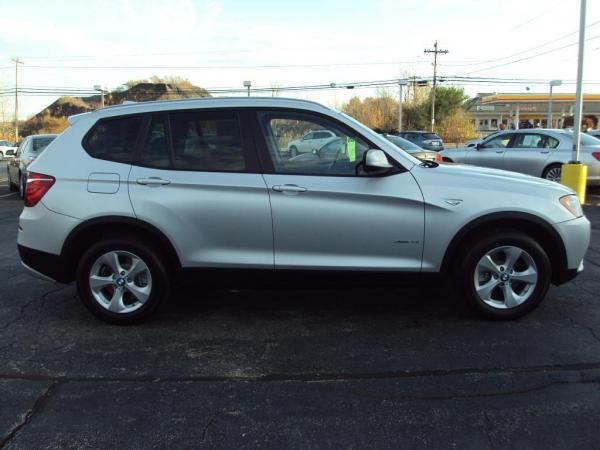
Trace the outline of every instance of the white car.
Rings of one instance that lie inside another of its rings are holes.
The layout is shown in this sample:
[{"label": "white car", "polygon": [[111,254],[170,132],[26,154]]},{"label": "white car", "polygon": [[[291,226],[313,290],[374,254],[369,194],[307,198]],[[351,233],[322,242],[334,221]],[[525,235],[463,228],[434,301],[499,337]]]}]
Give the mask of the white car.
[{"label": "white car", "polygon": [[0,140],[0,159],[11,158],[13,158],[16,152],[17,148],[17,147],[13,146],[9,141],[4,140]]},{"label": "white car", "polygon": [[[561,184],[520,174],[465,165],[421,161],[347,115],[310,101],[267,97],[213,98],[150,102],[112,106],[69,118],[70,126],[28,166],[24,207],[18,223],[18,248],[24,266],[35,276],[67,283],[75,280],[83,303],[102,320],[124,324],[143,320],[164,303],[183,281],[198,281],[197,298],[204,298],[208,282],[231,285],[234,276],[251,277],[264,286],[287,277],[290,290],[319,278],[342,283],[349,278],[376,287],[383,278],[396,282],[408,273],[438,284],[442,275],[457,288],[460,297],[486,318],[514,319],[534,309],[544,299],[551,283],[563,284],[583,270],[583,259],[590,240],[590,225],[574,192]],[[326,130],[337,137],[332,150],[287,158],[287,141],[310,130]],[[568,301],[559,307],[568,310]]]},{"label": "white car", "polygon": [[332,131],[322,129],[324,130],[314,130],[307,133],[299,139],[289,142],[288,147],[289,156],[292,158],[303,153],[312,153],[316,152],[329,142],[338,137]]}]

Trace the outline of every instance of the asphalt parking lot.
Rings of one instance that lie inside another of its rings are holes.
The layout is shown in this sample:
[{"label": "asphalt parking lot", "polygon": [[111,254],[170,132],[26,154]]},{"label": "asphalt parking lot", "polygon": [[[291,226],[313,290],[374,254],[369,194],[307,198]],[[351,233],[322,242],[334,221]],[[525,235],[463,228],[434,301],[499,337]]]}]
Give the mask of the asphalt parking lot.
[{"label": "asphalt parking lot", "polygon": [[6,188],[5,169],[0,162],[0,381],[0,448],[181,448],[204,447],[235,448],[416,448],[422,447],[451,448],[599,448],[600,438],[600,190],[591,192],[586,212],[593,224],[593,235],[584,273],[567,285],[552,288],[546,301],[532,314],[515,322],[501,323],[482,321],[454,304],[442,286],[422,286],[319,289],[203,290],[201,286],[178,292],[174,303],[146,324],[133,327],[108,326],[92,317],[77,299],[74,286],[56,285],[29,277],[20,267],[15,244],[21,201]]}]

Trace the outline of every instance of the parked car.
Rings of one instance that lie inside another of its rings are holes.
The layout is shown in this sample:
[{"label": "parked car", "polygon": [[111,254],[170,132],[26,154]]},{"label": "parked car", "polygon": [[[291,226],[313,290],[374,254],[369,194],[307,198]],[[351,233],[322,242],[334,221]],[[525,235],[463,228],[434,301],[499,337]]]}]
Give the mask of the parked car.
[{"label": "parked car", "polygon": [[338,138],[335,134],[328,130],[323,130],[321,129],[308,132],[299,139],[293,140],[288,144],[288,151],[291,158],[303,153],[313,153],[317,151],[327,143],[332,140]]},{"label": "parked car", "polygon": [[407,140],[398,136],[389,134],[384,134],[383,136],[398,147],[403,150],[415,157],[421,160],[426,161],[434,161],[441,162],[442,158],[438,152],[434,151],[428,151]]},{"label": "parked car", "polygon": [[[252,97],[248,98],[215,98],[141,103],[108,107],[69,118],[70,126],[29,167],[25,206],[19,218],[18,247],[22,263],[34,275],[64,283],[75,281],[82,303],[99,318],[116,324],[142,321],[163,304],[178,281],[200,280],[199,298],[207,282],[231,283],[230,276],[246,273],[259,280],[288,279],[288,274],[302,274],[289,288],[295,288],[315,273],[331,281],[341,274],[350,279],[372,285],[384,275],[397,280],[400,274],[445,275],[463,297],[482,316],[508,320],[530,312],[543,300],[551,283],[562,284],[583,271],[583,259],[590,240],[590,225],[574,192],[562,185],[523,175],[464,165],[423,163],[351,117],[311,101]],[[345,147],[325,164],[289,159],[283,137],[303,134],[297,130],[328,129]]]},{"label": "parked car", "polygon": [[587,134],[594,137],[598,139],[600,139],[600,130],[589,130],[591,131],[587,131]]},{"label": "parked car", "polygon": [[432,132],[422,131],[408,131],[404,132],[401,132],[397,135],[412,142],[422,148],[429,150],[440,151],[444,149],[443,141],[438,135]]},{"label": "parked car", "polygon": [[[567,130],[547,129],[526,129],[524,130],[509,130],[500,132],[493,136],[487,138],[472,148],[447,149],[442,152],[443,159],[449,162],[466,163],[481,166],[518,172],[555,181],[560,181],[561,165],[572,160],[573,133]],[[581,133],[580,161],[588,166],[588,184],[593,185],[600,184],[600,140],[586,134]]]},{"label": "parked car", "polygon": [[56,134],[43,134],[39,135],[33,135],[29,136],[22,141],[14,157],[7,165],[7,177],[10,190],[18,190],[21,197],[24,197],[25,190],[27,179],[27,171],[28,167],[45,149],[56,137]]},{"label": "parked car", "polygon": [[11,142],[4,140],[0,140],[0,160],[7,159],[14,157],[14,155],[17,149]]}]

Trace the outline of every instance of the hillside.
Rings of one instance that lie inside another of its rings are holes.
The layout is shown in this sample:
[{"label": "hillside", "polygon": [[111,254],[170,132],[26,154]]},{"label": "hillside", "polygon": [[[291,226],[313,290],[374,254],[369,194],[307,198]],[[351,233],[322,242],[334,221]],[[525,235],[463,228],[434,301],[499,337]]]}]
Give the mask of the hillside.
[{"label": "hillside", "polygon": [[[44,133],[55,133],[63,131],[68,125],[67,118],[72,115],[94,110],[100,107],[101,101],[100,95],[85,97],[62,97],[26,121],[21,126],[21,136]],[[144,82],[136,84],[125,90],[112,92],[105,95],[105,106],[120,104],[124,101],[134,101],[138,102],[146,101],[206,97],[211,95],[205,89],[189,84],[179,84],[159,82]]]}]

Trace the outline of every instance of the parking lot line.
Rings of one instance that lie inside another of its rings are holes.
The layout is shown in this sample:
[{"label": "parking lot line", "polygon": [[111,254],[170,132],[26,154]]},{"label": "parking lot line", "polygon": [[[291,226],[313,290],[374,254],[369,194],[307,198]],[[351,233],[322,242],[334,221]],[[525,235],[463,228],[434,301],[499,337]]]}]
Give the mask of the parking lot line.
[{"label": "parking lot line", "polygon": [[17,194],[16,192],[12,192],[12,193],[0,195],[0,199],[1,198],[12,196]]}]

